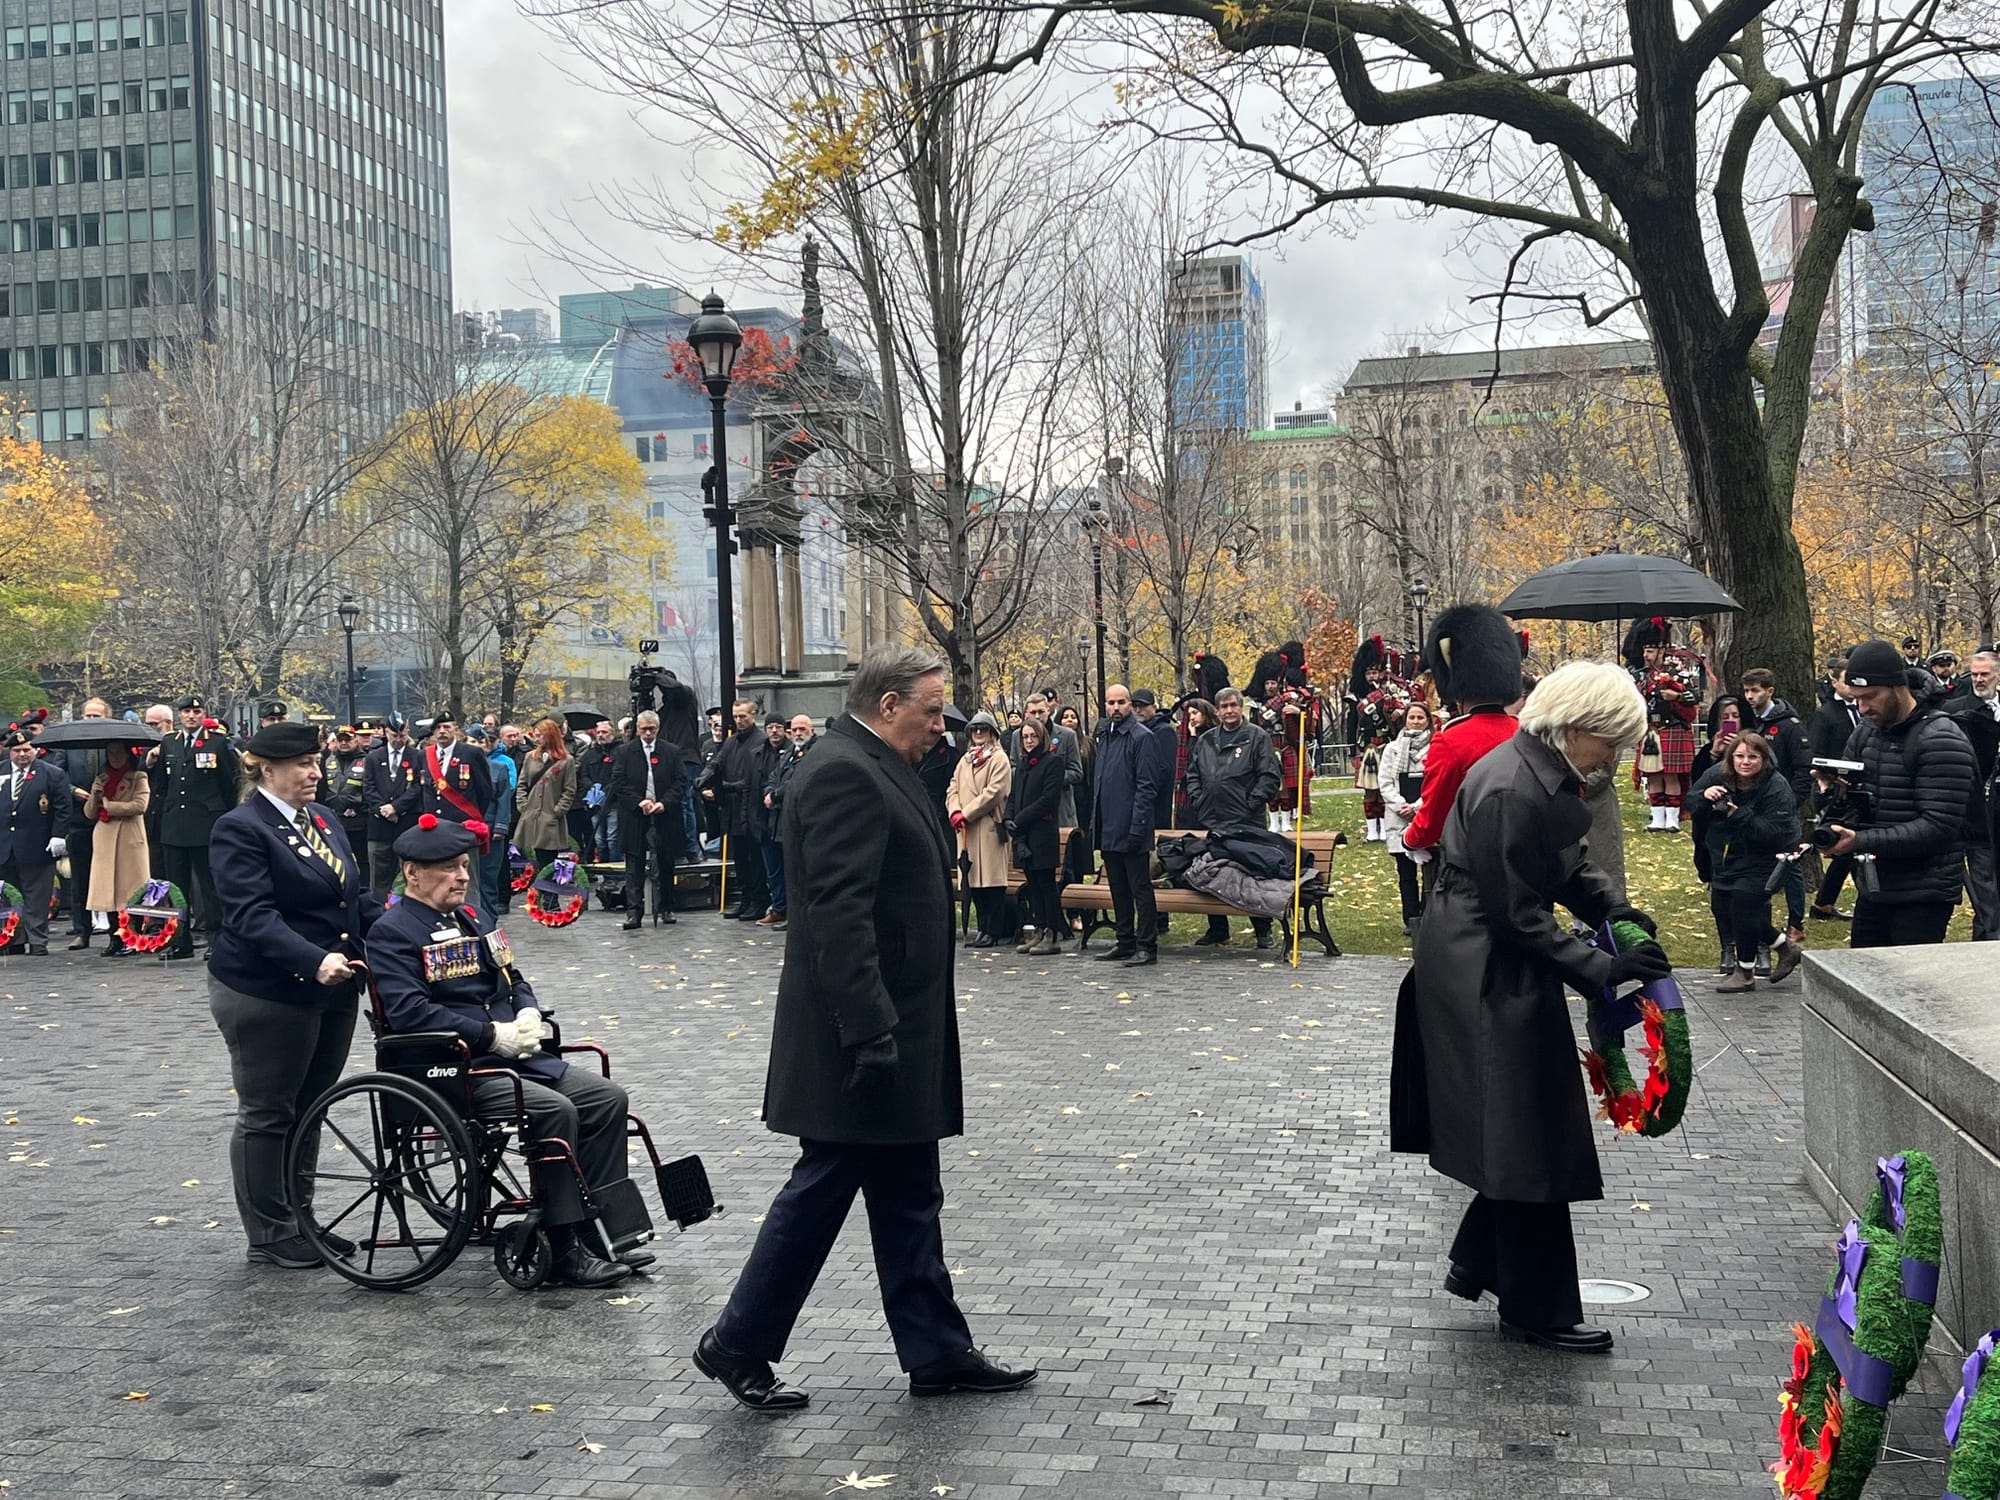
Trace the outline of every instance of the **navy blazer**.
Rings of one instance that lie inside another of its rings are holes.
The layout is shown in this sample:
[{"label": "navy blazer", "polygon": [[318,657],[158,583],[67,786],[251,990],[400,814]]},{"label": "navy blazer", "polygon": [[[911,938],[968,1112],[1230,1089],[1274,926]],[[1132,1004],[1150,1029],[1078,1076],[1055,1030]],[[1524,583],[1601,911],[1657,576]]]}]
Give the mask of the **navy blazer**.
[{"label": "navy blazer", "polygon": [[[415,826],[422,794],[422,752],[412,743],[397,751],[383,742],[370,749],[364,759],[363,794],[367,812],[367,829],[370,842],[388,845],[403,832]],[[393,821],[383,819],[376,810],[383,805],[393,806],[398,816]]]},{"label": "navy blazer", "polygon": [[485,1050],[488,1023],[511,1021],[522,1007],[540,1007],[530,984],[516,966],[498,964],[489,941],[478,942],[479,973],[465,977],[425,981],[423,951],[434,943],[452,940],[436,936],[445,931],[482,938],[496,929],[467,906],[447,916],[405,894],[385,912],[368,935],[367,958],[388,1033],[455,1032],[473,1053],[475,1067],[515,1067],[528,1077],[549,1082],[561,1076],[566,1066],[561,1058],[543,1054],[511,1062]]},{"label": "navy blazer", "polygon": [[54,863],[46,848],[52,838],[72,838],[74,825],[80,820],[80,806],[72,795],[71,783],[61,764],[42,756],[28,766],[19,796],[11,795],[12,777],[21,774],[9,763],[0,779],[0,865],[13,860],[26,869],[38,869]]},{"label": "navy blazer", "polygon": [[210,844],[210,862],[222,915],[208,957],[209,973],[220,983],[239,992],[274,1001],[350,1000],[357,991],[353,981],[322,987],[315,976],[325,955],[332,950],[360,958],[363,940],[382,912],[333,810],[315,802],[307,805],[324,841],[342,861],[341,876],[308,848],[298,831],[266,797],[254,790],[250,797],[217,819]]}]

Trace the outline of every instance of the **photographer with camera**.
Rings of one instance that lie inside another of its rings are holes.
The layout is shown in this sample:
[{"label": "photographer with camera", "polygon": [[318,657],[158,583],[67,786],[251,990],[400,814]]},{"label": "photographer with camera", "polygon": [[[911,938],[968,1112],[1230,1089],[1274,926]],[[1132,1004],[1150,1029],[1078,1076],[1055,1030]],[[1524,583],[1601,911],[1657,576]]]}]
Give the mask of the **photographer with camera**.
[{"label": "photographer with camera", "polygon": [[1709,853],[1712,912],[1726,952],[1735,958],[1730,973],[1717,985],[1717,993],[1742,993],[1754,988],[1754,970],[1761,948],[1774,950],[1769,980],[1773,985],[1790,976],[1803,958],[1803,942],[1774,930],[1769,917],[1775,858],[1797,843],[1796,803],[1789,781],[1778,770],[1771,740],[1755,732],[1734,735],[1725,758],[1703,775],[1696,784],[1694,834]]},{"label": "photographer with camera", "polygon": [[1894,645],[1874,639],[1854,648],[1848,657],[1845,680],[1863,722],[1852,734],[1844,758],[1861,763],[1855,782],[1866,798],[1866,827],[1837,821],[1823,805],[1823,826],[1815,840],[1830,859],[1850,853],[1873,862],[1873,879],[1856,904],[1850,940],[1852,948],[1941,943],[1962,886],[1965,819],[1975,791],[1977,770],[1973,749],[1962,730],[1930,701],[1918,701],[1912,681],[1929,686],[1928,673],[1911,674]]}]

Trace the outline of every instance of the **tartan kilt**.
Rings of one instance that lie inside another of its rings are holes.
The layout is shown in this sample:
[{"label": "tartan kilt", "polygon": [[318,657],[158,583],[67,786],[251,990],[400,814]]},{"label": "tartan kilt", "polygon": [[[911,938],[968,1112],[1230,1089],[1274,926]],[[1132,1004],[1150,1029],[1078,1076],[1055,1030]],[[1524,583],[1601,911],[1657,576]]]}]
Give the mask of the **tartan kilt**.
[{"label": "tartan kilt", "polygon": [[1298,811],[1301,815],[1310,813],[1310,777],[1301,777],[1298,744],[1294,741],[1278,745],[1281,768],[1281,782],[1278,794],[1266,805],[1270,811],[1281,812]]},{"label": "tartan kilt", "polygon": [[1690,774],[1696,753],[1695,736],[1691,726],[1670,722],[1658,726],[1656,731],[1659,744],[1661,761],[1660,774],[1686,776]]}]

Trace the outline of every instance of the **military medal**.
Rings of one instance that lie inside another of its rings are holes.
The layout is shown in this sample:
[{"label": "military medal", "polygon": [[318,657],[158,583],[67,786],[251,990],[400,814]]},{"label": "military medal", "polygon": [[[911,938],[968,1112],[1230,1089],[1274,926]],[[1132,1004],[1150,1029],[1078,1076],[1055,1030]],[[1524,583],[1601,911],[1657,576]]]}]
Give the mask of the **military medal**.
[{"label": "military medal", "polygon": [[424,976],[427,983],[474,977],[480,972],[478,939],[459,937],[448,941],[426,945],[422,952]]}]

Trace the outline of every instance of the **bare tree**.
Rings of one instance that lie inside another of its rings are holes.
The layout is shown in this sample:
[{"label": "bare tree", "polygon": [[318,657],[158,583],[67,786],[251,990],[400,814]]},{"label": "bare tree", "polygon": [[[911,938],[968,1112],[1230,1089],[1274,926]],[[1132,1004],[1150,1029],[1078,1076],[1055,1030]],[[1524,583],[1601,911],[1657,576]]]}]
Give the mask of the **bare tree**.
[{"label": "bare tree", "polygon": [[127,627],[143,630],[153,656],[177,681],[203,685],[218,706],[279,691],[299,639],[323,631],[339,587],[341,541],[333,524],[335,502],[370,462],[366,446],[342,438],[357,422],[338,369],[329,361],[338,310],[286,311],[274,307],[238,308],[227,339],[173,336],[158,340],[159,366],[125,376],[114,431],[95,447],[111,512],[137,551],[129,560],[138,591],[116,611]]},{"label": "bare tree", "polygon": [[1065,376],[1078,336],[1066,285],[1089,187],[1072,164],[1076,153],[1053,135],[1042,81],[990,79],[946,88],[1022,29],[1004,16],[953,20],[943,8],[918,7],[871,20],[829,0],[777,0],[754,9],[718,0],[670,8],[613,0],[583,9],[549,4],[540,13],[602,72],[607,87],[642,100],[656,129],[701,145],[719,183],[632,186],[610,200],[621,215],[673,236],[717,242],[767,273],[808,232],[824,247],[835,326],[864,344],[879,403],[877,423],[817,419],[806,374],[793,382],[813,445],[845,460],[844,524],[849,539],[881,558],[952,670],[954,699],[970,708],[979,701],[984,653],[1035,610],[1037,572],[1061,530],[1046,524],[1088,443],[1073,421]]},{"label": "bare tree", "polygon": [[[1046,57],[1072,17],[1116,13],[1098,33],[1147,53],[1150,97],[1180,134],[1199,132],[1244,154],[1272,200],[1262,234],[1386,201],[1518,230],[1495,301],[1499,323],[1523,308],[1558,308],[1593,325],[1636,312],[1653,338],[1708,566],[1742,604],[1725,665],[1770,664],[1797,693],[1811,680],[1811,623],[1803,566],[1789,527],[1793,486],[1807,422],[1820,320],[1844,245],[1875,222],[1858,167],[1863,127],[1875,93],[1897,79],[1964,68],[1994,45],[1992,7],[1945,0],[1698,0],[1690,7],[1640,0],[1609,8],[1562,0],[1470,9],[1451,0],[1390,4],[1351,0],[1065,0],[1027,7],[1045,20],[1035,45],[993,57],[981,72],[1007,71]],[[1779,155],[1812,197],[1816,212],[1791,269],[1789,313],[1774,352],[1756,345],[1769,308],[1750,217],[1758,171]],[[1607,277],[1626,290],[1597,296]]]}]

